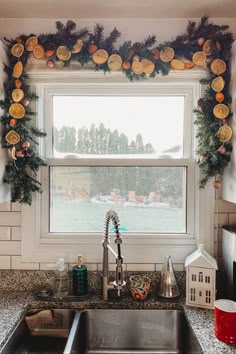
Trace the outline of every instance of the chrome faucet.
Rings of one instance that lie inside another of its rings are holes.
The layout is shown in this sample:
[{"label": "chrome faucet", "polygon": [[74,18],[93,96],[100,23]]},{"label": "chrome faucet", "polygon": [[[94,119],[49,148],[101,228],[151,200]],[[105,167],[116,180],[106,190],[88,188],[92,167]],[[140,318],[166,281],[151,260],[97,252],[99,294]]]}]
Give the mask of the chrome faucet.
[{"label": "chrome faucet", "polygon": [[[105,222],[104,237],[102,242],[103,250],[103,259],[102,282],[102,299],[107,301],[108,297],[108,291],[111,289],[117,289],[118,293],[118,296],[120,296],[120,290],[127,284],[123,279],[123,258],[121,255],[121,247],[122,239],[119,228],[119,219],[117,213],[113,210],[109,210],[105,216]],[[109,250],[116,259],[116,280],[112,282],[109,282]],[[114,226],[114,230],[116,235],[115,240],[115,244],[117,244],[117,253],[112,249],[110,245],[109,234],[109,225],[111,219]]]}]

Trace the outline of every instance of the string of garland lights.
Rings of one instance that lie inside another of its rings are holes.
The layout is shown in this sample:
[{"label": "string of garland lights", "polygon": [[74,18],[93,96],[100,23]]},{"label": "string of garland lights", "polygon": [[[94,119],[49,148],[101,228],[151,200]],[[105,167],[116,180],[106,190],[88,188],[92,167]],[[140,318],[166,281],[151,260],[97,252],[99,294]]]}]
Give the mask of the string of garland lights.
[{"label": "string of garland lights", "polygon": [[203,96],[198,103],[198,107],[194,110],[196,117],[198,147],[197,148],[198,164],[201,170],[200,188],[204,188],[209,179],[215,177],[213,184],[215,188],[220,188],[220,181],[216,179],[223,174],[224,167],[229,163],[232,146],[231,142],[232,132],[229,122],[232,115],[230,108],[231,98],[229,90],[230,75],[229,62],[233,37],[227,25],[220,26],[208,22],[208,16],[203,16],[199,23],[189,21],[185,33],[176,37],[173,41],[157,44],[155,35],[149,36],[142,42],[132,43],[126,40],[117,50],[114,45],[120,34],[116,28],[106,38],[104,34],[104,26],[96,24],[93,33],[86,28],[76,31],[76,24],[70,20],[65,25],[58,21],[56,25],[57,32],[53,34],[28,35],[21,35],[12,40],[5,39],[8,45],[9,66],[5,68],[8,78],[5,84],[5,99],[0,101],[0,105],[3,110],[1,120],[3,127],[2,146],[8,149],[10,158],[6,168],[5,182],[10,184],[12,188],[12,200],[31,205],[32,199],[32,192],[41,192],[41,186],[37,179],[37,172],[40,166],[46,166],[45,161],[38,156],[37,150],[38,138],[47,135],[42,131],[36,128],[34,120],[36,113],[32,110],[30,103],[38,98],[30,90],[26,68],[27,60],[31,55],[40,60],[45,59],[45,65],[53,70],[58,60],[65,66],[69,66],[72,60],[84,65],[93,61],[96,70],[101,70],[105,72],[121,70],[130,81],[152,78],[159,74],[168,75],[170,70],[190,70],[195,66],[203,66],[208,68],[208,77],[201,80],[207,87]]}]

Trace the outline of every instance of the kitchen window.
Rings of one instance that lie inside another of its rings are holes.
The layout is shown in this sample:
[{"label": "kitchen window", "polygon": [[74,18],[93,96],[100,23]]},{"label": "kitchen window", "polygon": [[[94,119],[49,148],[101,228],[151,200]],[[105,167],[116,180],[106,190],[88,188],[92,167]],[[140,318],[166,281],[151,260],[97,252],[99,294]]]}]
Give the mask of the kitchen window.
[{"label": "kitchen window", "polygon": [[[43,169],[40,177],[44,191],[42,195],[36,196],[30,211],[32,218],[31,234],[35,235],[34,240],[30,242],[39,260],[55,260],[56,254],[71,259],[81,252],[87,261],[99,262],[104,218],[106,212],[112,208],[119,214],[124,241],[123,246],[127,262],[152,263],[157,261],[158,254],[162,255],[167,249],[169,254],[176,252],[176,261],[181,263],[195,246],[199,228],[198,220],[200,216],[198,204],[200,200],[196,195],[198,189],[197,182],[197,170],[194,153],[195,145],[195,134],[192,113],[195,101],[200,93],[200,86],[198,82],[169,81],[165,84],[163,80],[153,83],[87,83],[36,83],[35,88],[40,98],[37,106],[40,128],[46,129],[48,138],[39,146],[49,166]],[[23,258],[30,261],[33,257],[28,247],[30,226],[25,223],[26,234],[23,240]],[[143,259],[138,261],[135,256],[141,252]],[[23,209],[23,225],[24,223],[24,209],[30,210],[26,205]]]},{"label": "kitchen window", "polygon": [[[186,233],[187,227],[186,190],[188,169],[192,169],[189,160],[183,161],[183,155],[188,141],[183,139],[185,120],[185,114],[186,104],[184,95],[169,94],[165,96],[140,94],[132,96],[132,92],[104,94],[101,88],[100,92],[78,92],[78,94],[52,95],[52,118],[51,143],[52,158],[49,170],[50,196],[49,232],[64,232],[91,233],[97,232],[101,226],[106,211],[112,208],[117,212],[121,220],[123,231],[137,233]],[[75,165],[71,165],[71,159],[75,159]],[[157,163],[161,158],[162,164]]]}]

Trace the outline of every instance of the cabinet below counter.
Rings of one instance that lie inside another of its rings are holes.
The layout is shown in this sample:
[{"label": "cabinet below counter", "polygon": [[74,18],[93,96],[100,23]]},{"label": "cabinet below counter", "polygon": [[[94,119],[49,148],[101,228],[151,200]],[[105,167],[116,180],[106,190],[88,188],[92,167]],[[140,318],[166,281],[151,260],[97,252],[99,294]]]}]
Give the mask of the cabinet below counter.
[{"label": "cabinet below counter", "polygon": [[186,318],[192,329],[200,345],[203,354],[229,354],[236,353],[236,345],[229,345],[218,340],[214,335],[214,311],[188,307],[184,305],[181,299],[168,301],[164,299],[161,300],[151,296],[143,302],[134,301],[132,297],[125,297],[118,300],[114,299],[105,302],[96,295],[94,294],[81,301],[71,301],[60,299],[56,299],[53,301],[42,301],[35,298],[32,293],[22,292],[9,292],[5,291],[0,293],[1,298],[0,303],[0,352],[6,342],[14,329],[24,316],[29,309],[34,308],[42,309],[49,308],[94,309],[147,309],[176,309],[184,311]]}]

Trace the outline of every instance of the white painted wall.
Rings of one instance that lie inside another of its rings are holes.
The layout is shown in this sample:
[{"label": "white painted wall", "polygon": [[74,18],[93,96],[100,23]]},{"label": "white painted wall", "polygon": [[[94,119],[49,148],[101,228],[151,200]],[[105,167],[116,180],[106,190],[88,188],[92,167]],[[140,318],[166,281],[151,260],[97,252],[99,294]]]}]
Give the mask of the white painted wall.
[{"label": "white painted wall", "polygon": [[[87,26],[92,29],[95,23],[103,24],[107,34],[116,26],[122,35],[117,43],[118,45],[128,39],[134,42],[141,41],[149,35],[155,34],[159,43],[167,40],[171,40],[179,34],[184,33],[187,23],[186,19],[161,19],[153,20],[139,19],[123,20],[119,19],[99,20],[94,19],[84,20],[77,19],[78,29]],[[21,209],[20,205],[6,202],[0,205],[0,269],[50,269],[54,268],[54,264],[38,263],[21,263]],[[55,32],[55,19],[6,19],[0,18],[0,38],[14,38],[23,33],[28,34],[32,33],[37,35],[41,33]],[[216,203],[217,205],[215,213],[216,217],[215,228],[215,256],[221,257],[221,226],[230,223],[236,223],[236,204],[229,203],[221,200]],[[156,260],[160,263],[142,265],[138,263],[125,265],[126,269],[137,271],[141,270],[152,271],[160,269],[162,260]],[[228,24],[236,38],[236,18],[234,19],[211,19],[212,22],[219,24]],[[101,269],[101,264],[89,264],[89,269],[94,270]],[[183,270],[183,264],[175,265],[175,270]]]},{"label": "white painted wall", "polygon": [[[96,23],[103,24],[106,31],[108,34],[115,26],[122,34],[117,43],[118,44],[128,39],[132,41],[141,41],[148,35],[156,35],[158,43],[174,39],[177,35],[185,32],[188,20],[179,18],[177,19],[170,18],[172,19],[106,19],[73,19],[76,23],[78,28],[88,27],[88,28],[92,29]],[[24,18],[20,19],[8,19],[0,18],[0,38],[6,37],[7,38],[14,38],[18,35],[23,33],[28,34],[33,33],[37,35],[41,33],[55,32],[55,23],[58,19],[28,19]],[[222,25],[229,25],[232,33],[236,36],[236,17],[233,19],[211,19],[208,21]],[[61,22],[65,23],[68,19],[60,19]],[[197,21],[198,23],[199,19],[191,19]]]}]

